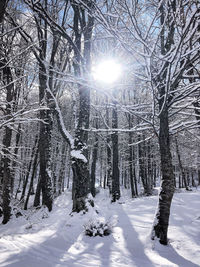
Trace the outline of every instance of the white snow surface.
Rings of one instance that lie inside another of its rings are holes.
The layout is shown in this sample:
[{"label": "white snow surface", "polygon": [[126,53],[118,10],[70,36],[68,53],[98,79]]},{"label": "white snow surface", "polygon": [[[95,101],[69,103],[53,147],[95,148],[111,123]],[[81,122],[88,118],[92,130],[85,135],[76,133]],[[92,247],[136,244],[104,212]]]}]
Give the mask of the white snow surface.
[{"label": "white snow surface", "polygon": [[86,163],[87,163],[87,161],[86,157],[82,154],[80,150],[73,150],[75,149],[71,150],[71,157],[74,158],[79,159]]},{"label": "white snow surface", "polygon": [[[183,192],[175,194],[172,205],[169,232],[169,246],[161,246],[157,241],[151,241],[149,237],[157,204],[157,196],[147,197],[142,197],[134,199],[124,195],[117,203],[110,203],[107,191],[101,191],[95,199],[96,206],[94,207],[99,211],[98,215],[93,208],[86,214],[81,213],[70,215],[71,209],[71,193],[66,191],[63,195],[57,198],[54,205],[53,211],[50,213],[44,208],[37,210],[30,210],[25,212],[23,217],[14,218],[6,225],[0,225],[0,266],[27,267],[58,267],[62,266],[69,267],[80,267],[84,266],[91,267],[129,267],[174,266],[187,267],[200,266],[200,190],[195,190],[191,192]],[[113,231],[111,235],[104,237],[89,237],[84,234],[84,225],[89,223],[92,220],[102,220],[107,221],[113,226]]]}]

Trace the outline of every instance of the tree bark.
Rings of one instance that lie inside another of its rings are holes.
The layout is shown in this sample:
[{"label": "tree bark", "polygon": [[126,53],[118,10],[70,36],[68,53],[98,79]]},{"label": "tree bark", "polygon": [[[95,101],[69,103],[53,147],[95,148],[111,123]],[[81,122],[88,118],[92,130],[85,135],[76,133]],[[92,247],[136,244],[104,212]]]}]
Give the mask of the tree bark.
[{"label": "tree bark", "polygon": [[181,174],[184,185],[187,191],[188,190],[189,190],[186,178],[185,172],[183,167],[182,164],[179,150],[177,137],[175,137],[176,149],[176,151],[178,159],[179,167]]},{"label": "tree bark", "polygon": [[26,171],[26,175],[25,180],[23,186],[22,194],[21,195],[20,201],[24,201],[25,194],[27,185],[28,184],[28,180],[30,175],[32,164],[33,163],[36,150],[36,147],[38,147],[37,142],[38,144],[38,137],[36,136],[35,142],[33,148],[32,146],[32,151],[30,161],[28,166],[28,170]]},{"label": "tree bark", "polygon": [[[73,202],[73,206],[72,210],[78,212],[82,210],[87,210],[87,206],[86,202],[87,196],[90,191],[90,177],[89,172],[88,153],[88,149],[87,145],[88,141],[88,132],[84,130],[89,128],[90,106],[90,88],[87,86],[78,85],[79,101],[79,111],[78,122],[77,127],[75,133],[74,146],[72,149],[71,154],[73,177],[73,190],[72,194]],[[83,76],[87,77],[87,71],[90,71],[91,64],[90,62],[91,44],[92,32],[94,24],[94,19],[84,8],[81,3],[79,4],[75,3],[75,1],[71,0],[71,4],[74,11],[74,23],[73,27],[75,36],[75,44],[77,49],[74,52],[74,69],[76,77],[80,77],[82,71]],[[84,63],[81,59],[81,50],[82,46],[81,37],[83,37],[84,44],[83,51],[83,55]],[[91,9],[92,1],[87,1],[87,7]],[[82,65],[83,69],[80,69]]]},{"label": "tree bark", "polygon": [[159,201],[152,232],[152,240],[156,237],[158,238],[160,243],[166,246],[168,242],[167,238],[167,234],[169,222],[170,210],[172,200],[174,191],[174,177],[172,161],[171,153],[170,148],[169,127],[168,116],[168,112],[167,108],[163,110],[160,116],[160,125],[159,140],[159,144],[161,160],[161,169],[162,175],[160,191],[159,196]]},{"label": "tree bark", "polygon": [[6,9],[8,1],[9,0],[1,0],[0,3],[0,24],[3,20]]},{"label": "tree bark", "polygon": [[30,183],[28,192],[24,206],[24,210],[27,210],[29,200],[33,186],[34,178],[37,170],[38,152],[38,143],[37,145],[36,152],[35,152],[33,164],[32,173]]},{"label": "tree bark", "polygon": [[[133,168],[133,157],[134,159],[133,155],[134,151],[133,150],[133,146],[131,145],[132,141],[132,134],[133,133],[129,132],[129,146],[130,144],[129,149],[129,168],[130,176],[131,192],[131,193],[133,199],[136,195],[136,191],[134,187],[135,184],[134,183],[136,177],[135,176],[135,172]],[[131,119],[132,119],[130,114],[128,114],[129,129],[133,128],[132,127],[132,123]]]},{"label": "tree bark", "polygon": [[[51,173],[51,146],[52,128],[53,122],[51,106],[51,96],[47,89],[48,88],[47,79],[47,70],[44,61],[46,60],[47,48],[47,25],[46,21],[37,20],[37,17],[36,19],[40,49],[39,58],[39,98],[40,106],[46,107],[50,108],[46,110],[40,110],[40,122],[39,145],[39,150],[40,172],[40,180],[39,178],[41,188],[42,196],[42,204],[47,206],[48,210],[51,211],[52,209],[53,199]],[[47,0],[44,1],[45,8],[47,11]]]},{"label": "tree bark", "polygon": [[10,192],[11,194],[11,176],[10,163],[11,163],[9,150],[10,144],[11,146],[12,130],[8,127],[6,125],[5,130],[5,132],[3,140],[3,146],[4,146],[3,150],[4,154],[3,159],[3,201],[2,205],[3,211],[3,219],[2,223],[5,224],[9,221],[11,214],[11,209],[10,205],[11,197]]},{"label": "tree bark", "polygon": [[[145,159],[145,150],[146,148],[144,139],[146,138],[144,137],[143,136],[143,142],[140,135],[138,137],[139,144],[138,145],[139,167],[139,172],[141,179],[144,190],[144,194],[147,195],[151,195],[151,188],[148,182],[147,175],[147,167]],[[142,144],[141,142],[142,140]]]},{"label": "tree bark", "polygon": [[[11,156],[10,149],[11,151],[10,145],[11,147],[12,132],[11,128],[9,126],[5,126],[5,130],[3,138],[3,157],[2,161],[3,165],[3,170],[0,174],[2,174],[2,177],[0,177],[0,180],[2,180],[2,193],[3,197],[2,195],[3,204],[2,202],[3,215],[3,219],[2,223],[5,224],[9,221],[11,214],[11,209],[10,205],[11,197],[11,188],[12,176],[10,168],[11,162]],[[3,81],[6,86],[6,97],[7,105],[6,103],[5,114],[8,121],[11,117],[12,110],[13,90],[14,90],[13,85],[13,80],[11,70],[9,66],[7,66],[7,62],[4,58],[4,60],[0,62],[0,67],[2,67],[3,73]]]},{"label": "tree bark", "polygon": [[[166,246],[168,242],[167,238],[167,234],[169,222],[170,210],[172,200],[174,192],[174,175],[170,147],[169,124],[169,108],[168,103],[171,97],[168,92],[171,88],[168,89],[167,84],[168,74],[169,62],[164,62],[163,70],[160,72],[156,83],[159,96],[158,102],[159,106],[159,146],[161,161],[161,174],[162,174],[160,191],[159,196],[158,206],[152,231],[152,239],[158,238],[160,243]],[[171,18],[171,13],[176,11],[176,1],[172,0],[166,7],[161,0],[159,11],[160,11],[160,21],[162,29],[160,33],[160,45],[161,53],[163,56],[170,51],[171,47],[174,43],[175,21]],[[168,15],[168,21],[166,24],[165,21],[166,16],[165,11]],[[178,85],[178,81],[172,86],[176,87]],[[172,19],[172,22],[169,20]]]},{"label": "tree bark", "polygon": [[[113,158],[112,165],[112,202],[116,202],[115,201],[120,199],[120,190],[119,171],[119,161],[118,142],[118,134],[117,132],[113,132],[111,136],[112,142],[112,160]],[[115,129],[118,127],[118,120],[117,107],[115,103],[113,103],[114,105],[112,112],[112,128]]]},{"label": "tree bark", "polygon": [[66,145],[64,144],[62,145],[61,160],[61,164],[59,172],[58,183],[58,195],[61,195],[62,191],[62,185],[64,181],[65,172],[66,168],[66,164],[67,152]]},{"label": "tree bark", "polygon": [[96,164],[97,160],[98,144],[98,138],[99,137],[95,136],[95,141],[92,154],[92,159],[91,172],[91,176],[90,180],[91,184],[91,193],[94,198],[96,194],[95,184],[96,180]]}]

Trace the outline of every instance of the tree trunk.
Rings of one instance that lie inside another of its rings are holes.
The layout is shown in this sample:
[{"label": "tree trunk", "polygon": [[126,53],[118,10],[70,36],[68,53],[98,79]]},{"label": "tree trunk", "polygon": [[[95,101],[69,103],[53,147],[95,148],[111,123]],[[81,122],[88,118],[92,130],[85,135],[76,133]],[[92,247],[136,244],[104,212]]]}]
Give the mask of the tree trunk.
[{"label": "tree trunk", "polygon": [[[42,120],[40,123],[39,147],[40,171],[40,181],[42,193],[42,204],[46,205],[49,211],[53,210],[52,209],[52,204],[53,200],[52,191],[51,170],[51,146],[52,124],[52,115],[50,110],[40,110],[40,119]],[[39,82],[40,98],[40,102],[43,106],[46,101],[46,88],[47,84],[46,69],[42,66],[40,64]]]},{"label": "tree trunk", "polygon": [[151,189],[148,182],[147,177],[147,167],[145,163],[145,148],[146,148],[144,139],[146,139],[143,136],[143,142],[141,143],[142,140],[140,134],[138,137],[139,144],[138,145],[139,167],[139,172],[141,179],[144,190],[144,194],[147,195],[151,195]]},{"label": "tree trunk", "polygon": [[21,124],[19,124],[18,127],[16,136],[16,140],[14,152],[14,158],[12,164],[12,171],[11,186],[11,195],[13,194],[14,188],[15,173],[15,169],[17,164],[17,161],[16,163],[19,147],[19,143],[21,135]]},{"label": "tree trunk", "polygon": [[[82,154],[80,159],[76,157],[73,157],[73,153],[79,153],[80,145],[80,139],[76,141],[78,142],[75,147],[79,146],[79,150],[73,150],[72,153],[72,159],[71,157],[72,162],[73,180],[73,190],[72,194],[73,202],[73,206],[72,211],[77,212],[84,210],[88,211],[87,210],[86,200],[87,196],[90,191],[89,180],[89,174],[88,163],[87,159],[84,154]],[[82,160],[82,156],[84,157]]]},{"label": "tree trunk", "polygon": [[[133,155],[134,151],[133,150],[133,146],[131,145],[132,141],[132,134],[133,133],[129,132],[129,146],[130,144],[129,149],[129,168],[130,176],[131,192],[132,197],[133,199],[136,195],[135,188],[134,189],[134,184],[135,176],[134,178],[135,173],[133,169]],[[132,127],[131,116],[132,115],[128,114],[129,125],[129,129],[133,128]]]},{"label": "tree trunk", "polygon": [[41,189],[40,176],[39,174],[37,186],[36,189],[36,191],[35,195],[34,202],[33,206],[35,207],[39,207],[40,205],[40,201]]},{"label": "tree trunk", "polygon": [[179,168],[181,173],[182,179],[184,183],[184,185],[187,191],[188,190],[189,190],[186,178],[186,176],[184,168],[183,168],[181,160],[180,155],[178,144],[177,137],[175,137],[176,149],[177,156],[178,158]]},{"label": "tree trunk", "polygon": [[73,175],[73,211],[78,212],[82,210],[87,210],[86,204],[86,200],[87,196],[90,191],[90,182],[88,158],[88,149],[87,145],[88,139],[88,133],[81,128],[88,129],[89,127],[90,103],[90,93],[89,88],[83,88],[81,85],[79,88],[80,103],[79,112],[78,123],[76,131],[76,136],[74,142],[74,148],[71,152],[72,167]]},{"label": "tree trunk", "polygon": [[38,143],[37,146],[36,152],[34,156],[33,168],[32,169],[32,174],[31,178],[28,192],[24,206],[24,210],[27,210],[27,208],[30,196],[32,191],[34,178],[37,170],[38,153]]},{"label": "tree trunk", "polygon": [[10,164],[11,162],[9,154],[10,154],[9,150],[10,144],[11,146],[12,130],[8,127],[6,125],[5,130],[5,132],[3,140],[3,147],[4,145],[3,152],[4,153],[3,160],[3,202],[2,206],[3,210],[3,219],[2,223],[5,224],[9,221],[11,215],[11,211],[10,202],[11,198],[10,194],[11,188],[11,175]]},{"label": "tree trunk", "polygon": [[62,150],[61,154],[62,152],[61,159],[61,164],[59,172],[58,183],[58,195],[61,195],[62,191],[62,186],[64,179],[66,167],[66,163],[67,153],[66,146],[64,143],[62,146]]},{"label": "tree trunk", "polygon": [[[12,131],[10,127],[9,126],[5,126],[5,130],[3,138],[3,157],[2,161],[3,165],[3,172],[0,173],[4,176],[0,177],[0,178],[3,182],[2,187],[2,191],[3,197],[2,195],[3,204],[2,202],[3,215],[3,219],[2,223],[5,224],[9,221],[11,214],[10,199],[11,201],[11,186],[12,176],[10,168],[11,162],[11,155],[10,150],[11,150],[10,146],[11,146]],[[0,62],[0,67],[2,67],[3,73],[3,79],[4,83],[6,86],[6,100],[7,102],[5,112],[6,118],[9,120],[11,117],[12,110],[13,90],[12,75],[10,67],[7,64],[6,60],[3,60],[3,62]]]},{"label": "tree trunk", "polygon": [[[196,119],[198,123],[198,131],[200,135],[200,102],[197,98],[196,101],[192,104],[194,105],[194,109],[196,117]],[[198,143],[197,151],[198,155],[197,153],[197,171],[198,181],[198,185],[200,185],[200,146]]]},{"label": "tree trunk", "polygon": [[[53,199],[51,173],[51,146],[52,128],[53,122],[51,106],[51,100],[52,98],[50,94],[47,90],[48,89],[47,78],[47,69],[44,63],[47,57],[47,25],[46,21],[40,20],[36,22],[38,26],[38,32],[40,49],[39,58],[39,98],[40,106],[46,107],[50,108],[46,110],[40,110],[40,122],[39,145],[39,151],[40,173],[40,180],[39,178],[41,188],[42,196],[42,204],[47,206],[48,210],[51,211],[52,207]],[[47,0],[44,0],[44,6],[47,11]]]},{"label": "tree trunk", "polygon": [[58,179],[57,181],[58,172],[57,167],[58,169],[58,162],[60,161],[59,154],[60,150],[59,152],[59,142],[56,142],[55,149],[52,154],[52,158],[54,159],[58,159],[56,161],[52,162],[52,166],[53,165],[51,169],[52,171],[53,193],[53,194],[54,199],[57,195],[57,191]]},{"label": "tree trunk", "polygon": [[31,158],[29,164],[27,172],[26,170],[26,175],[25,180],[23,186],[23,188],[21,196],[20,201],[24,201],[25,194],[27,185],[28,184],[28,180],[30,175],[32,164],[34,160],[35,152],[37,146],[38,148],[38,137],[36,136],[35,142],[33,147],[32,149]]},{"label": "tree trunk", "polygon": [[[71,210],[78,212],[82,210],[87,210],[87,203],[86,205],[87,196],[90,191],[90,179],[89,172],[88,153],[88,149],[87,145],[88,141],[88,132],[83,129],[89,129],[90,105],[90,88],[87,86],[78,85],[79,99],[79,111],[78,122],[75,134],[74,146],[72,149],[71,154],[73,177],[73,190],[72,194],[73,202],[73,209]],[[91,64],[91,44],[92,32],[94,24],[94,19],[84,8],[81,3],[78,4],[71,0],[71,4],[74,11],[73,30],[74,28],[76,50],[74,52],[74,69],[76,77],[81,77],[81,71],[85,79],[87,77],[87,73],[90,72]],[[92,5],[92,1],[87,1],[87,5],[90,10]],[[84,63],[81,59],[81,52],[82,48],[83,48],[83,53]],[[82,42],[81,38],[83,37],[83,42]],[[84,41],[84,48],[82,45]],[[82,65],[83,69],[80,69]]]},{"label": "tree trunk", "polygon": [[[119,155],[118,148],[118,134],[117,132],[113,132],[111,136],[112,142],[112,149],[113,157],[112,166],[112,202],[116,202],[115,201],[120,199],[120,191],[119,172]],[[112,111],[112,128],[115,129],[118,127],[118,119],[117,108],[115,104]]]},{"label": "tree trunk", "polygon": [[0,3],[0,24],[3,20],[6,9],[8,1],[9,0],[1,0]]},{"label": "tree trunk", "polygon": [[90,181],[91,179],[90,183],[91,181],[91,193],[94,198],[96,194],[95,186],[96,176],[96,164],[97,160],[98,144],[98,138],[99,137],[95,136],[95,141],[92,154],[92,159],[91,172],[91,176]]},{"label": "tree trunk", "polygon": [[168,112],[167,108],[162,111],[160,115],[160,125],[159,140],[159,144],[161,160],[161,170],[162,174],[161,185],[159,196],[159,201],[152,232],[152,239],[158,238],[161,244],[166,245],[168,244],[167,236],[168,226],[169,222],[170,210],[172,200],[174,191],[174,177],[172,161],[171,153],[170,148],[169,131],[168,116]]},{"label": "tree trunk", "polygon": [[[112,180],[112,173],[111,156],[112,153],[111,152],[110,136],[109,133],[106,138],[106,152],[107,156],[106,169],[106,173],[107,185],[109,189],[110,194],[111,194]],[[108,126],[109,124],[109,111],[107,105],[106,107],[106,122]],[[107,101],[108,103],[108,98]]]}]

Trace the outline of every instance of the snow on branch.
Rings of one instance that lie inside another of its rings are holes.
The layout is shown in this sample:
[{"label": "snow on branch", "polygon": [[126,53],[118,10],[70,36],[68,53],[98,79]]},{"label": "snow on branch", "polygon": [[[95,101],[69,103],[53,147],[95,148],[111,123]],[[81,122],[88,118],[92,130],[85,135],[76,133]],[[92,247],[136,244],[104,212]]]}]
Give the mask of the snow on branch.
[{"label": "snow on branch", "polygon": [[72,150],[74,147],[74,140],[70,133],[67,130],[64,124],[63,118],[61,112],[60,107],[59,107],[57,99],[55,97],[50,89],[51,88],[47,88],[47,91],[51,96],[54,102],[55,106],[55,111],[57,118],[58,125],[61,133],[63,137],[67,142],[70,146]]},{"label": "snow on branch", "polygon": [[53,100],[55,105],[55,110],[54,108],[57,117],[57,121],[59,129],[63,137],[67,142],[70,146],[71,152],[71,157],[83,161],[81,162],[87,163],[87,159],[86,158],[83,154],[82,150],[80,149],[75,149],[74,143],[74,139],[71,135],[67,130],[64,124],[63,117],[57,100],[53,94],[49,87],[48,86],[47,91],[51,96]]}]

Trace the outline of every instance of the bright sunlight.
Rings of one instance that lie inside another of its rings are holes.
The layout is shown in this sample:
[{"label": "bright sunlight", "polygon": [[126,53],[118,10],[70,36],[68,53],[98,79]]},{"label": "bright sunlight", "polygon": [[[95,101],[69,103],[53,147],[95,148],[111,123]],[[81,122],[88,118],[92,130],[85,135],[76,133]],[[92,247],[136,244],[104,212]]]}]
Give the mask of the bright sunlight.
[{"label": "bright sunlight", "polygon": [[105,60],[98,64],[99,65],[94,66],[92,76],[93,74],[94,79],[100,82],[102,82],[110,84],[116,81],[120,76],[122,71],[121,68],[120,64],[119,64],[113,60]]}]

